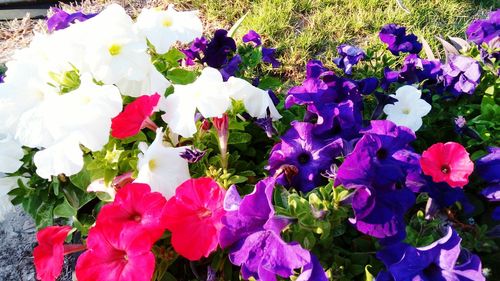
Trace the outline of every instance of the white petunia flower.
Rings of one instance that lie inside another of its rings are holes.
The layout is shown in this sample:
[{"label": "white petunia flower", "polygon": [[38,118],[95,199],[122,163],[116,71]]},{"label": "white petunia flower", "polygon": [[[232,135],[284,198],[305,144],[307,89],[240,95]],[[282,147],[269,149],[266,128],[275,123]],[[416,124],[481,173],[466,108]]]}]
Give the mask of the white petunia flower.
[{"label": "white petunia flower", "polygon": [[422,118],[429,113],[431,109],[431,105],[421,98],[421,91],[413,86],[405,85],[396,90],[396,94],[390,96],[398,100],[393,104],[388,104],[384,106],[383,110],[386,115],[387,113],[387,119],[399,126],[405,126],[416,132],[422,125]]},{"label": "white petunia flower", "polygon": [[76,24],[86,30],[85,45],[85,62],[88,63],[90,70],[96,79],[107,84],[114,84],[123,79],[128,79],[140,81],[145,78],[151,64],[150,58],[147,52],[147,47],[146,40],[136,34],[134,31],[133,21],[123,8],[116,4],[112,4],[96,16],[84,22]]},{"label": "white petunia flower", "polygon": [[168,96],[165,101],[160,105],[160,109],[166,112],[162,117],[164,121],[168,124],[171,131],[184,137],[191,137],[196,131],[194,116],[197,109],[205,118],[216,117],[220,117],[231,106],[231,101],[221,74],[218,70],[210,67],[206,67],[196,81],[187,85],[174,85],[174,93]]},{"label": "white petunia flower", "polygon": [[51,179],[52,176],[55,176],[63,173],[68,176],[76,174],[82,169],[84,164],[83,153],[81,149],[76,135],[70,135],[51,146],[43,150],[37,152],[34,156],[34,162],[37,168],[36,173],[41,177],[47,179]]},{"label": "white petunia flower", "polygon": [[169,147],[163,144],[163,132],[161,127],[156,132],[156,137],[152,144],[148,147],[146,143],[141,143],[139,147],[142,152],[137,156],[139,157],[138,166],[139,173],[137,179],[133,182],[142,183],[150,184],[152,190],[160,192],[168,199],[174,195],[177,187],[186,180],[190,178],[188,164],[187,160],[180,157],[180,153],[185,151],[186,147]]},{"label": "white petunia flower", "polygon": [[24,152],[20,144],[19,144],[8,134],[4,133],[0,133],[0,173],[13,173],[17,171],[21,167],[23,163],[21,160],[24,155]]},{"label": "white petunia flower", "polygon": [[168,9],[165,11],[157,9],[143,9],[137,19],[136,24],[135,24],[139,33],[149,40],[159,54],[165,53],[178,41],[182,43],[188,43],[196,38],[201,36],[203,32],[203,27],[197,11],[193,11],[179,12],[174,9],[173,5],[169,5]]},{"label": "white petunia flower", "polygon": [[268,117],[267,112],[269,108],[270,116],[273,120],[277,120],[282,117],[277,110],[272,100],[267,91],[261,89],[254,86],[247,81],[243,79],[234,77],[230,77],[227,82],[227,87],[229,92],[229,96],[234,99],[243,101],[245,107],[250,116],[257,118],[264,118]]},{"label": "white petunia flower", "polygon": [[116,84],[120,91],[122,95],[137,97],[144,95],[152,95],[156,93],[161,94],[162,98],[167,88],[171,85],[170,81],[166,79],[164,75],[157,70],[153,64],[150,64],[146,77],[142,80],[123,79],[117,82]]}]

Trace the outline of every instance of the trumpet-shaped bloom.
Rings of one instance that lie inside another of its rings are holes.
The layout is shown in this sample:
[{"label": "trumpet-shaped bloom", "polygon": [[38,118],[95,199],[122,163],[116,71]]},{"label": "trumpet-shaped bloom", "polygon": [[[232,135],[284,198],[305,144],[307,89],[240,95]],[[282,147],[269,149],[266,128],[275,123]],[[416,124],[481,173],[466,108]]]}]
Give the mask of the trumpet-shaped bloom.
[{"label": "trumpet-shaped bloom", "polygon": [[284,166],[294,166],[297,170],[291,174],[288,174],[286,168],[284,174],[279,176],[279,183],[289,187],[294,187],[303,192],[307,192],[324,183],[327,180],[320,174],[329,169],[336,157],[340,156],[342,152],[343,142],[341,138],[326,140],[314,136],[313,131],[314,125],[306,122],[292,122],[292,128],[283,135],[280,143],[276,144],[271,151],[269,162],[269,169],[271,173],[281,172]]},{"label": "trumpet-shaped bloom", "polygon": [[473,94],[480,81],[481,73],[481,68],[479,64],[476,60],[472,58],[459,55],[451,55],[448,59],[448,63],[442,66],[443,72],[444,85],[456,96],[458,96],[464,93],[471,95]]},{"label": "trumpet-shaped bloom", "polygon": [[384,106],[383,110],[386,115],[387,113],[387,119],[399,126],[405,126],[416,132],[422,125],[422,118],[429,113],[431,109],[431,105],[421,98],[421,91],[412,86],[407,85],[401,87],[396,90],[396,94],[390,96],[398,100],[393,104],[388,104]]},{"label": "trumpet-shaped bloom", "polygon": [[413,54],[418,54],[422,48],[422,44],[418,40],[417,36],[413,34],[406,34],[406,28],[395,24],[388,24],[383,26],[379,34],[381,41],[387,44],[388,48],[392,54],[397,56],[401,52],[405,53],[406,52]]},{"label": "trumpet-shaped bloom", "polygon": [[387,271],[382,273],[377,276],[377,280],[385,281],[424,280],[439,280],[476,281],[486,280],[481,271],[481,262],[478,256],[472,254],[465,249],[461,249],[460,245],[461,239],[454,230],[448,227],[446,235],[428,246],[416,248],[405,243],[397,243],[377,252],[377,257],[386,264]]},{"label": "trumpet-shaped bloom", "polygon": [[160,99],[160,95],[156,93],[156,94],[149,96],[145,95],[138,98],[126,106],[124,110],[118,115],[112,119],[111,131],[111,135],[116,138],[122,139],[133,136],[140,132],[140,130],[147,126],[151,121],[149,118],[153,113]]},{"label": "trumpet-shaped bloom", "polygon": [[165,222],[163,215],[163,209],[167,201],[160,193],[155,192],[151,192],[150,187],[146,184],[130,183],[119,190],[113,202],[103,206],[97,218],[98,223],[121,225],[128,225],[125,227],[134,229],[138,232],[143,232],[143,234],[149,236],[153,243],[160,238],[166,229]]},{"label": "trumpet-shaped bloom", "polygon": [[80,24],[85,29],[85,61],[96,79],[107,84],[114,84],[124,79],[128,79],[138,81],[144,80],[151,64],[150,58],[147,52],[147,47],[146,40],[134,32],[133,21],[123,8],[116,4],[111,4],[98,15]]},{"label": "trumpet-shaped bloom", "polygon": [[229,96],[234,99],[243,101],[246,110],[252,117],[259,118],[264,118],[268,116],[268,112],[270,113],[270,117],[274,120],[280,119],[281,117],[267,91],[261,89],[254,86],[247,81],[243,79],[234,77],[230,77],[227,83],[227,87],[229,92]]},{"label": "trumpet-shaped bloom", "polygon": [[231,53],[236,51],[236,43],[232,38],[227,36],[227,31],[223,29],[218,29],[220,30],[216,30],[213,37],[207,45],[204,51],[204,57],[202,61],[208,64],[208,66],[219,69],[228,62],[228,57]]},{"label": "trumpet-shaped bloom", "polygon": [[13,173],[17,171],[21,167],[23,163],[21,160],[24,156],[24,152],[21,146],[8,134],[0,133],[0,173]]},{"label": "trumpet-shaped bloom", "polygon": [[39,245],[35,247],[33,253],[37,279],[43,281],[55,281],[60,274],[62,269],[64,258],[64,248],[63,244],[65,240],[72,228],[69,226],[49,226],[37,232],[37,238]]},{"label": "trumpet-shaped bloom", "polygon": [[137,19],[136,26],[140,33],[154,46],[156,51],[160,54],[166,53],[177,41],[184,44],[192,41],[196,38],[201,36],[203,32],[203,27],[197,11],[186,11],[180,12],[175,10],[173,5],[169,5],[167,10],[165,11],[157,9],[142,9],[142,10]]},{"label": "trumpet-shaped bloom", "polygon": [[148,147],[145,143],[140,143],[139,148],[141,149],[142,153],[138,155],[139,160],[137,167],[139,171],[137,179],[133,182],[140,183],[145,183],[149,185],[153,191],[159,192],[168,199],[174,195],[177,187],[186,180],[190,178],[188,164],[187,160],[183,159],[180,154],[185,151],[186,147],[167,147],[163,142],[163,132],[160,127],[156,132],[156,137],[152,144]]},{"label": "trumpet-shaped bloom", "polygon": [[345,74],[351,75],[353,66],[366,57],[366,55],[363,50],[357,47],[345,44],[343,44],[339,46],[338,45],[337,50],[340,57],[333,60],[336,65],[343,70]]},{"label": "trumpet-shaped bloom", "polygon": [[90,230],[87,241],[87,250],[78,258],[76,266],[76,276],[79,281],[106,281],[110,280],[119,281],[150,281],[153,275],[155,266],[155,258],[151,250],[153,243],[148,236],[134,228],[124,227],[117,227],[113,224],[98,224]]},{"label": "trumpet-shaped bloom", "polygon": [[174,93],[168,96],[163,104],[161,105],[161,109],[166,112],[162,117],[172,131],[184,137],[190,137],[196,132],[195,115],[197,110],[206,118],[217,117],[221,117],[224,112],[230,107],[231,102],[221,75],[217,69],[206,67],[196,81],[187,85],[175,85]]},{"label": "trumpet-shaped bloom", "polygon": [[284,218],[276,217],[272,202],[272,196],[275,183],[275,178],[267,178],[257,183],[253,192],[241,199],[235,186],[230,187],[224,200],[224,207],[227,212],[222,219],[223,227],[220,237],[220,243],[223,248],[231,246],[229,253],[229,258],[232,263],[241,267],[241,274],[244,279],[253,278],[266,281],[276,280],[276,275],[287,278],[294,274],[294,269],[303,268],[303,272],[298,280],[315,280],[319,281],[328,280],[321,266],[313,256],[296,242],[286,243],[280,236],[282,229],[288,225],[289,221]]},{"label": "trumpet-shaped bloom", "polygon": [[225,190],[218,185],[213,179],[207,178],[199,178],[197,179],[190,179],[183,183],[177,188],[175,196],[170,199],[165,206],[166,219],[166,226],[172,233],[172,238],[171,242],[176,252],[188,259],[194,261],[208,256],[217,249],[218,245],[220,232],[222,227],[221,218],[225,213],[223,205]]},{"label": "trumpet-shaped bloom", "polygon": [[449,142],[445,143],[438,143],[434,144],[422,153],[422,157],[420,159],[420,163],[423,173],[432,177],[433,182],[446,182],[452,187],[459,187],[461,188],[468,183],[468,178],[474,169],[474,164],[469,157],[469,154],[463,146],[455,142]]}]

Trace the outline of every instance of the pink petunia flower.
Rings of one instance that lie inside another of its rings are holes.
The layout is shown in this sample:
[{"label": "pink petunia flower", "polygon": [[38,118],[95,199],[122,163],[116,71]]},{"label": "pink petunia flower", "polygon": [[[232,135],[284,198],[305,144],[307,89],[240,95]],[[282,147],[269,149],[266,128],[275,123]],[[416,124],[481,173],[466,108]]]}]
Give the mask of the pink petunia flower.
[{"label": "pink petunia flower", "polygon": [[126,225],[122,227],[118,227],[114,224],[98,223],[90,230],[87,241],[88,250],[78,258],[76,268],[76,276],[79,281],[150,281],[153,275],[155,266],[155,258],[151,250],[153,244],[149,236],[133,227]]},{"label": "pink petunia flower", "polygon": [[97,224],[108,223],[118,225],[122,225],[126,224],[135,231],[141,232],[145,235],[149,235],[153,243],[160,238],[166,229],[165,222],[163,218],[163,209],[167,201],[163,195],[157,192],[152,192],[148,184],[130,183],[119,190],[116,195],[114,202],[106,205],[102,207],[97,219]]},{"label": "pink petunia flower", "polygon": [[463,146],[455,142],[449,142],[445,143],[438,143],[434,144],[425,151],[424,151],[420,160],[420,164],[425,175],[431,176],[434,182],[446,182],[452,187],[459,187],[461,188],[468,183],[468,178],[474,169],[474,165],[469,156],[469,154]]},{"label": "pink petunia flower", "polygon": [[111,135],[116,138],[122,139],[136,135],[143,128],[147,127],[154,131],[156,131],[157,126],[151,121],[150,117],[154,111],[160,99],[160,95],[157,93],[151,96],[145,95],[141,96],[126,106],[124,110],[120,114],[113,118],[111,128],[112,130]]},{"label": "pink petunia flower", "polygon": [[[37,273],[36,278],[43,281],[53,281],[60,275],[64,260],[64,254],[70,252],[74,252],[74,246],[81,246],[79,245],[62,245],[72,228],[69,226],[50,226],[40,230],[37,234],[37,238],[39,245],[35,247],[33,252],[35,268]],[[80,247],[80,250],[85,249]]]},{"label": "pink petunia flower", "polygon": [[168,201],[165,208],[167,227],[172,233],[172,237],[171,242],[175,251],[184,257],[192,261],[198,260],[204,256],[208,257],[218,246],[219,237],[222,226],[221,219],[225,212],[223,208],[223,202],[225,194],[225,190],[218,185],[213,179],[209,178],[188,179],[176,189],[176,195]]}]

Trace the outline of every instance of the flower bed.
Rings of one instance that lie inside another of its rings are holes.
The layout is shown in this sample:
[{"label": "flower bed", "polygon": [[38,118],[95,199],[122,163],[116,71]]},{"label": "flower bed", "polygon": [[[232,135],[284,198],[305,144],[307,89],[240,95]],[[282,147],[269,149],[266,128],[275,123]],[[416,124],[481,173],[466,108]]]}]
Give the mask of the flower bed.
[{"label": "flower bed", "polygon": [[55,280],[61,271],[65,255],[78,253],[75,274],[77,280],[274,280],[278,277],[303,280],[483,280],[500,276],[495,267],[498,239],[500,178],[498,138],[499,94],[500,11],[491,12],[488,18],[475,20],[467,29],[467,40],[453,37],[442,41],[447,59],[437,61],[425,40],[394,24],[385,25],[378,35],[387,48],[368,47],[367,51],[347,44],[339,45],[333,69],[314,59],[307,64],[305,81],[288,89],[270,70],[281,65],[259,34],[252,29],[240,39],[232,37],[238,25],[203,38],[203,25],[195,11],[145,9],[133,20],[120,5],[111,4],[98,14],[70,13],[58,9],[47,22],[48,34],[36,34],[29,47],[16,51],[0,84],[0,167],[2,188],[10,190],[7,196],[36,220],[38,245],[33,252],[38,280]]}]

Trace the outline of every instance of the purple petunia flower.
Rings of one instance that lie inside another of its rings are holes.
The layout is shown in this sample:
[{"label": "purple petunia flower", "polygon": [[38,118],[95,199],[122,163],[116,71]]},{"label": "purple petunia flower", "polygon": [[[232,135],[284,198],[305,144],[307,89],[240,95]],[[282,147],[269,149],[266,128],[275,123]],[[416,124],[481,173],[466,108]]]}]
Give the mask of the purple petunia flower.
[{"label": "purple petunia flower", "polygon": [[314,134],[326,138],[332,138],[340,136],[346,140],[350,140],[357,137],[362,124],[362,116],[361,112],[362,104],[362,95],[367,94],[374,90],[378,85],[378,81],[373,78],[368,78],[360,81],[356,81],[336,76],[333,72],[327,69],[318,61],[310,61],[307,66],[307,78],[301,85],[291,88],[289,91],[285,101],[285,108],[289,108],[293,105],[307,105],[307,111],[304,121],[315,123]]},{"label": "purple petunia flower", "polygon": [[288,167],[293,166],[295,169],[292,175],[286,172],[278,177],[279,184],[289,187],[294,187],[303,192],[308,192],[318,186],[326,182],[325,178],[321,176],[321,173],[329,169],[335,158],[342,154],[343,140],[339,138],[333,139],[325,139],[315,137],[312,132],[314,125],[309,123],[293,121],[291,127],[281,138],[281,142],[275,145],[272,149],[270,155],[268,168],[272,174],[282,171],[284,167]]},{"label": "purple petunia flower", "polygon": [[345,186],[349,185],[373,183],[380,186],[390,185],[394,183],[404,183],[408,168],[418,164],[409,165],[406,161],[410,142],[415,140],[415,134],[409,129],[405,127],[396,125],[390,121],[386,120],[372,120],[370,128],[361,131],[364,135],[357,143],[352,153],[348,155],[340,167],[337,176],[338,183]]},{"label": "purple petunia flower", "polygon": [[317,259],[295,242],[287,243],[280,236],[281,231],[289,223],[288,219],[275,216],[272,200],[275,178],[267,178],[257,183],[253,192],[241,199],[235,186],[230,187],[225,196],[224,207],[227,212],[222,219],[223,227],[221,231],[219,241],[222,248],[231,247],[229,251],[229,258],[232,263],[241,267],[241,274],[244,279],[254,278],[258,280],[276,280],[276,275],[287,278],[294,274],[294,269],[303,268],[303,272],[298,278],[303,281],[310,280],[327,281],[326,275]]},{"label": "purple petunia flower", "polygon": [[480,81],[481,73],[480,67],[479,63],[475,60],[471,58],[459,55],[450,55],[448,58],[448,63],[442,66],[443,72],[444,86],[449,90],[456,96],[458,96],[465,93],[466,94],[472,95]]},{"label": "purple petunia flower", "polygon": [[214,36],[211,41],[207,45],[204,54],[203,62],[207,63],[208,66],[219,69],[228,62],[228,56],[232,53],[236,51],[236,43],[232,38],[227,36],[228,31],[226,30],[220,29],[215,31]]},{"label": "purple petunia flower", "polygon": [[258,126],[263,129],[267,136],[271,139],[274,134],[277,134],[277,132],[273,125],[273,121],[271,117],[268,117],[264,118],[259,118],[254,120],[254,123]]},{"label": "purple petunia flower", "polygon": [[242,38],[243,42],[247,43],[249,42],[253,42],[255,45],[257,47],[261,45],[262,45],[261,38],[261,37],[257,32],[253,30],[249,30],[247,34],[245,34]]},{"label": "purple petunia flower", "polygon": [[[482,178],[488,182],[488,186],[480,192],[485,197],[491,202],[500,202],[500,147],[489,147],[488,150],[489,153],[476,161],[476,171],[479,175]],[[494,220],[500,220],[500,207],[496,207],[493,212],[492,216]]]},{"label": "purple petunia flower", "polygon": [[263,62],[271,64],[273,68],[277,68],[280,67],[281,63],[276,59],[276,49],[274,48],[264,48],[263,46],[262,51],[262,60]]},{"label": "purple petunia flower", "polygon": [[419,58],[416,54],[411,54],[406,57],[400,70],[392,70],[387,67],[384,71],[384,78],[382,82],[382,88],[387,90],[390,84],[395,83],[407,84],[408,85],[424,82],[422,85],[423,88],[428,88],[438,92],[442,92],[441,79],[442,74],[441,63],[437,60],[428,60]]},{"label": "purple petunia flower", "polygon": [[353,66],[366,57],[366,55],[362,49],[357,47],[345,44],[343,44],[339,46],[338,45],[337,50],[340,57],[333,60],[336,65],[343,70],[345,74],[350,75],[352,74],[352,70]]},{"label": "purple petunia flower", "polygon": [[51,8],[54,13],[50,18],[48,18],[47,22],[48,32],[52,32],[56,30],[64,29],[70,26],[70,24],[74,23],[77,21],[82,22],[93,17],[98,14],[85,14],[81,12],[77,12],[70,14],[61,9],[57,8]]},{"label": "purple petunia flower", "polygon": [[0,74],[0,83],[4,83],[4,79],[6,77],[2,74]]},{"label": "purple petunia flower", "polygon": [[239,70],[239,66],[242,61],[241,56],[239,55],[235,55],[229,62],[220,69],[220,71],[222,75],[224,81],[227,81],[231,76],[235,76],[236,72]]},{"label": "purple petunia flower", "polygon": [[483,42],[488,43],[492,40],[500,36],[500,10],[490,12],[487,19],[479,19],[472,22],[467,29],[466,33],[468,40],[474,42],[480,46]]},{"label": "purple petunia flower", "polygon": [[460,247],[461,238],[448,226],[447,234],[444,237],[425,247],[416,248],[405,243],[398,243],[387,247],[377,253],[377,258],[383,261],[387,269],[379,274],[376,279],[382,281],[430,280],[482,281],[486,278],[482,275],[481,262],[479,257]]},{"label": "purple petunia flower", "polygon": [[193,42],[188,49],[181,50],[186,56],[185,62],[187,66],[194,65],[194,60],[197,59],[201,61],[201,57],[200,54],[205,51],[207,46],[207,42],[206,38],[202,37],[198,38],[195,38]]},{"label": "purple petunia flower", "polygon": [[180,153],[180,157],[184,158],[186,160],[190,163],[195,163],[199,161],[205,156],[206,152],[207,151],[200,150],[196,148],[192,147],[194,148],[186,148],[184,152]]},{"label": "purple petunia flower", "polygon": [[406,28],[395,24],[388,24],[383,26],[379,34],[381,41],[387,44],[389,50],[393,55],[397,56],[401,52],[405,53],[418,54],[422,48],[422,44],[418,40],[417,36],[413,34],[406,34]]}]

